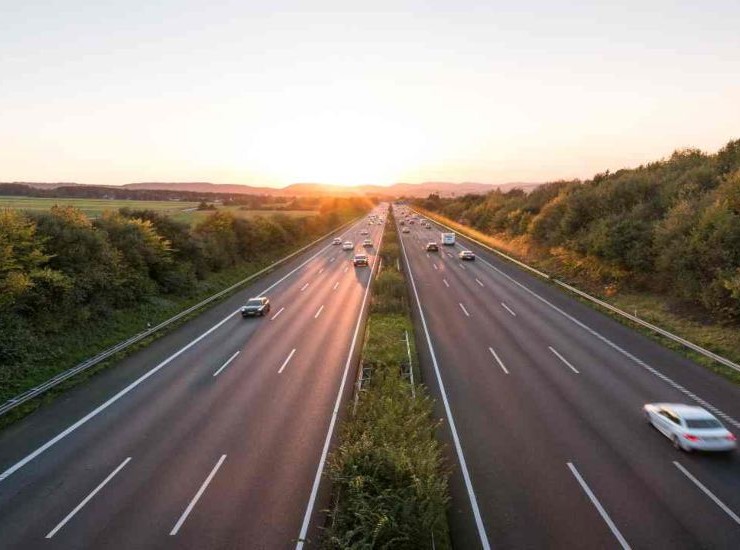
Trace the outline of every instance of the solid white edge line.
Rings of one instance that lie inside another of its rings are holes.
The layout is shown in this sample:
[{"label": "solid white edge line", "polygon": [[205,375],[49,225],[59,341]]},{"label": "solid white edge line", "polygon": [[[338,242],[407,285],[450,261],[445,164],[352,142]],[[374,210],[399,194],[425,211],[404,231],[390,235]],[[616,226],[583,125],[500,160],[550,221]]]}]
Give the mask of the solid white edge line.
[{"label": "solid white edge line", "polygon": [[502,307],[504,307],[512,316],[516,316],[516,313],[508,306],[503,302],[501,302]]},{"label": "solid white edge line", "polygon": [[349,351],[333,411],[330,421],[320,460],[318,465],[311,492],[296,546],[296,550],[302,550],[307,534],[321,479],[333,433],[340,409],[342,397],[358,336],[372,280],[373,273],[378,259],[384,235],[383,229],[373,262],[367,286],[365,290]]},{"label": "solid white edge line", "polygon": [[[67,428],[0,474],[0,483],[6,479],[18,470],[104,410],[121,398],[183,353],[198,343],[240,312],[241,309],[237,309],[205,332],[147,372],[86,415]],[[332,246],[328,244],[319,250],[285,275],[255,295],[262,295],[274,288],[294,274]],[[344,235],[362,222],[359,221],[342,234]]]},{"label": "solid white edge line", "polygon": [[448,422],[453,438],[454,445],[469,498],[480,540],[484,550],[490,550],[491,547],[487,537],[467,466],[445,389],[425,318],[406,251],[404,243],[400,240],[408,275],[411,282],[421,320],[435,372]]},{"label": "solid white edge line", "polygon": [[284,310],[286,308],[282,307],[278,310],[278,312],[273,315],[270,319],[271,321],[276,319]]},{"label": "solid white edge line", "polygon": [[324,308],[324,305],[322,304],[314,316],[314,319],[317,319],[320,315]]},{"label": "solid white edge line", "polygon": [[281,366],[278,371],[278,374],[281,374],[288,364],[292,358],[296,351],[296,348],[293,348],[292,350]]},{"label": "solid white edge line", "polygon": [[221,372],[239,355],[240,351],[236,351],[218,370],[214,372],[213,377],[216,377]]},{"label": "solid white edge line", "polygon": [[467,317],[471,317],[470,316],[469,312],[466,309],[462,303],[459,303],[459,305],[462,310]]},{"label": "solid white edge line", "polygon": [[630,547],[626,540],[622,535],[601,504],[573,464],[571,462],[567,462],[568,467],[580,485],[610,529],[624,550],[630,550]]},{"label": "solid white edge line", "polygon": [[171,536],[176,535],[198,501],[224,461],[227,455],[223,454],[216,464],[195,495],[169,534]]},{"label": "solid white edge line", "polygon": [[103,487],[111,481],[113,477],[119,473],[128,463],[132,457],[128,457],[115,469],[90,493],[59,523],[47,534],[45,538],[50,539],[90,501]]},{"label": "solid white edge line", "polygon": [[556,350],[552,347],[548,345],[548,349],[555,355],[574,372],[579,375],[579,371],[568,361]]},{"label": "solid white edge line", "polygon": [[504,364],[496,353],[491,346],[488,349],[504,372],[508,375],[509,373],[508,369],[506,368]]},{"label": "solid white edge line", "polygon": [[678,462],[674,461],[672,463],[702,491],[736,523],[740,526],[740,517],[736,514],[717,497],[706,487]]}]

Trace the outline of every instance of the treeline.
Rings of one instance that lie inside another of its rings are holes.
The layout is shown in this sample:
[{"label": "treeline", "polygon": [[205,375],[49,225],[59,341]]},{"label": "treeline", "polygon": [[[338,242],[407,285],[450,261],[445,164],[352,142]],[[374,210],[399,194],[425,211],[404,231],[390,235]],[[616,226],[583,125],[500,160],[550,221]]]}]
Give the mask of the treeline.
[{"label": "treeline", "polygon": [[615,286],[624,285],[666,294],[683,302],[698,304],[718,319],[740,319],[740,139],[729,143],[716,154],[710,155],[694,149],[677,151],[669,158],[637,168],[599,174],[589,181],[562,181],[545,184],[528,194],[518,190],[446,199],[433,195],[416,203],[488,234],[500,237],[519,246],[539,248],[567,269]]},{"label": "treeline", "polygon": [[102,325],[114,312],[163,299],[187,297],[201,290],[200,283],[218,272],[279,257],[289,250],[310,241],[369,209],[371,205],[360,199],[324,199],[316,216],[294,217],[278,214],[269,217],[237,218],[227,211],[217,211],[193,227],[155,211],[123,209],[105,212],[101,217],[92,220],[79,210],[68,206],[56,206],[45,212],[30,212],[8,209],[0,210],[0,380],[0,391],[16,383],[19,376],[39,362],[53,360],[55,349],[45,347],[45,342],[79,338],[86,328]]}]

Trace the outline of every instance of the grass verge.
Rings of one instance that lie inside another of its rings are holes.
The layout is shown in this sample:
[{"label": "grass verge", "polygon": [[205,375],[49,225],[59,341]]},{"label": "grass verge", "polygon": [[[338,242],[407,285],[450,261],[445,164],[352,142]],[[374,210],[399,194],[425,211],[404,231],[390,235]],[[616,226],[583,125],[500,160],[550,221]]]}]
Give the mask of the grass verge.
[{"label": "grass verge", "polygon": [[[449,468],[444,459],[442,446],[434,436],[438,425],[432,414],[433,402],[422,385],[418,384],[418,362],[413,344],[413,327],[409,312],[406,284],[402,273],[397,270],[398,238],[390,215],[384,239],[388,244],[381,253],[383,269],[373,283],[371,304],[362,356],[362,378],[355,409],[341,425],[337,447],[330,456],[327,473],[333,484],[333,500],[323,546],[330,549],[349,548],[451,548],[445,510],[449,500],[448,489]],[[412,392],[411,372],[415,381]]]}]

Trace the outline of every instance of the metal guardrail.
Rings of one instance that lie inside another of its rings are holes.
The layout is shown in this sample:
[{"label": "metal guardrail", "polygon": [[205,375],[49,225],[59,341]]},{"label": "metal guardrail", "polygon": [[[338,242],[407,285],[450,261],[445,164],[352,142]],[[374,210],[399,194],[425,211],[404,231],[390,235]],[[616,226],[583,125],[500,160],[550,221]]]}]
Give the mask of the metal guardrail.
[{"label": "metal guardrail", "polygon": [[0,417],[16,407],[44,393],[50,389],[133,345],[229,293],[235,289],[267,273],[330,236],[357,222],[360,216],[331,231],[308,244],[242,280],[190,307],[170,318],[105,350],[98,354],[59,374],[41,384],[22,393],[0,405]]},{"label": "metal guardrail", "polygon": [[740,365],[726,358],[689,341],[662,328],[641,319],[604,301],[594,297],[578,289],[528,265],[460,231],[453,228],[438,220],[435,215],[430,215],[425,212],[420,212],[412,208],[417,213],[433,219],[435,223],[463,236],[467,239],[486,249],[499,255],[521,267],[526,269],[596,304],[682,345],[723,365],[740,372]]}]

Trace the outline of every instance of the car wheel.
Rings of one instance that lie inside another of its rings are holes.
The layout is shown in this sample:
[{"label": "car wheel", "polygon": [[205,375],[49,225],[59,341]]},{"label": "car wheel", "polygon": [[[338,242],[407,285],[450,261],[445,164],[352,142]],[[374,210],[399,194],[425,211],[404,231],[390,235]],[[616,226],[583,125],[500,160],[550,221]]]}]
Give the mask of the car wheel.
[{"label": "car wheel", "polygon": [[687,453],[691,451],[690,447],[683,446],[685,445],[680,441],[679,437],[674,435],[672,439],[674,447],[678,450],[679,450],[683,451]]}]

